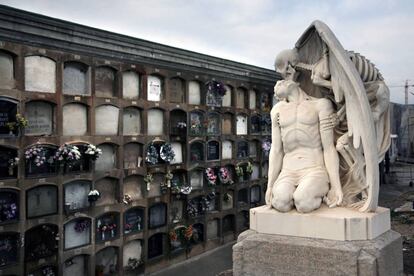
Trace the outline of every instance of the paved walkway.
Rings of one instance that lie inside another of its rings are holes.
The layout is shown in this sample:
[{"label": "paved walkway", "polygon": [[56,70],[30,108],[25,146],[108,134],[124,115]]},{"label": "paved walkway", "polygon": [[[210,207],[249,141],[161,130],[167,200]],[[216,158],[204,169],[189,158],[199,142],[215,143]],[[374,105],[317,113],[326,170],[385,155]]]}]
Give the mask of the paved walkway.
[{"label": "paved walkway", "polygon": [[221,272],[232,268],[232,247],[235,243],[231,243],[215,249],[211,251],[206,252],[198,256],[189,259],[184,262],[167,268],[161,271],[160,271],[150,275],[155,276],[214,276]]}]

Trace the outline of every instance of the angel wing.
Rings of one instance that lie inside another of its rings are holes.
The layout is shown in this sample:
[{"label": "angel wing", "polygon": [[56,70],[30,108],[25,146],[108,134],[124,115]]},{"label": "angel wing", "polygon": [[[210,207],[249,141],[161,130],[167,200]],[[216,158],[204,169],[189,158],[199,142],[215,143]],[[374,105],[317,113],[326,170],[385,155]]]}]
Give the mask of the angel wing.
[{"label": "angel wing", "polygon": [[[362,63],[363,75],[357,70],[356,61],[351,60],[350,55],[342,46],[329,27],[320,21],[314,21],[299,39],[295,46],[299,55],[299,68],[304,65],[311,65],[319,70],[303,70],[298,79],[302,89],[312,96],[317,97],[328,97],[336,104],[339,121],[337,129],[341,135],[337,140],[337,150],[341,143],[347,149],[340,154],[343,164],[347,164],[344,174],[345,183],[341,180],[344,192],[344,197],[355,198],[359,194],[361,200],[355,205],[363,212],[375,211],[378,204],[379,182],[379,150],[377,144],[382,145],[382,152],[388,148],[389,144],[386,140],[386,134],[378,144],[376,128],[367,91],[367,84],[364,80],[375,79],[382,82],[382,78],[376,69],[369,68],[368,63]],[[352,181],[350,174],[358,176]],[[351,139],[351,143],[346,142]]]}]

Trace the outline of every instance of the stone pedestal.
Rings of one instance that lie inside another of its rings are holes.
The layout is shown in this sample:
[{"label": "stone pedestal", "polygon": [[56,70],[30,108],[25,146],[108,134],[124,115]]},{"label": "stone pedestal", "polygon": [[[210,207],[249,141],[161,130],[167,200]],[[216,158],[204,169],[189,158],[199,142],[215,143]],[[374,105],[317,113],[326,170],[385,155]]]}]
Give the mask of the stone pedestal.
[{"label": "stone pedestal", "polygon": [[[260,234],[253,230],[248,230],[239,235],[237,244],[233,245],[233,276],[240,276],[301,275],[305,276],[337,275],[373,276],[375,275],[386,276],[403,275],[402,253],[402,245],[401,236],[396,232],[389,230],[376,238],[368,240],[343,241],[287,236],[271,234]],[[319,227],[324,228],[323,223]]]}]

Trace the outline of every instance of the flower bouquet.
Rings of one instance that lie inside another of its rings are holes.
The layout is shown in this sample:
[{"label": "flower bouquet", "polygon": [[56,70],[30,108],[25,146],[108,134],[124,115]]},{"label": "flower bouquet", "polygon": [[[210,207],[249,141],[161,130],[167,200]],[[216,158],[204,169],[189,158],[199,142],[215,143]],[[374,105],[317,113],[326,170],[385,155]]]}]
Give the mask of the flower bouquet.
[{"label": "flower bouquet", "polygon": [[208,181],[208,184],[213,186],[216,185],[217,180],[217,176],[214,169],[212,168],[208,168],[205,170],[205,174]]},{"label": "flower bouquet", "polygon": [[271,141],[269,140],[264,140],[262,143],[262,149],[266,157],[269,153],[271,148]]},{"label": "flower bouquet", "polygon": [[153,181],[153,175],[150,173],[149,173],[144,177],[144,181],[146,184],[147,191],[150,191],[150,186]]},{"label": "flower bouquet", "polygon": [[146,156],[145,158],[146,162],[152,165],[154,165],[158,163],[158,160],[159,156],[156,148],[154,144],[152,143],[151,142],[147,149]]},{"label": "flower bouquet", "polygon": [[54,160],[65,165],[67,165],[70,167],[72,167],[74,163],[80,159],[81,158],[81,154],[78,147],[76,146],[65,143],[63,146],[59,147],[59,148],[56,152],[54,158]]},{"label": "flower bouquet", "polygon": [[86,148],[85,154],[89,156],[93,161],[96,161],[102,153],[102,150],[95,146],[96,145],[88,144],[87,149]]},{"label": "flower bouquet", "polygon": [[227,167],[221,167],[219,171],[219,175],[220,183],[227,185],[229,185],[233,184],[233,180],[231,179],[231,175]]},{"label": "flower bouquet", "polygon": [[247,162],[246,171],[246,173],[249,177],[253,172],[253,166],[251,162]]},{"label": "flower bouquet", "polygon": [[34,145],[25,151],[25,159],[28,161],[34,161],[35,165],[38,167],[42,166],[46,161],[46,152],[44,148],[42,146],[38,145]]},{"label": "flower bouquet", "polygon": [[91,203],[96,201],[100,198],[100,194],[98,190],[94,189],[95,190],[91,190],[88,194],[88,201]]},{"label": "flower bouquet", "polygon": [[175,154],[170,143],[165,143],[165,144],[161,146],[160,151],[160,156],[162,160],[168,163],[169,163],[174,159],[175,155]]},{"label": "flower bouquet", "polygon": [[28,126],[28,120],[24,118],[21,114],[17,113],[16,116],[16,121],[14,122],[10,122],[5,125],[9,128],[10,134],[12,134],[15,129],[17,129],[21,130]]},{"label": "flower bouquet", "polygon": [[6,203],[1,205],[0,206],[0,222],[6,221],[13,220],[17,219],[18,213],[17,207],[16,203]]},{"label": "flower bouquet", "polygon": [[125,269],[130,271],[139,268],[139,266],[143,263],[142,260],[138,260],[137,258],[128,258],[127,265],[125,268]]},{"label": "flower bouquet", "polygon": [[85,231],[85,230],[89,228],[89,221],[86,219],[81,219],[83,220],[78,220],[75,224],[74,229],[77,233],[81,233]]}]

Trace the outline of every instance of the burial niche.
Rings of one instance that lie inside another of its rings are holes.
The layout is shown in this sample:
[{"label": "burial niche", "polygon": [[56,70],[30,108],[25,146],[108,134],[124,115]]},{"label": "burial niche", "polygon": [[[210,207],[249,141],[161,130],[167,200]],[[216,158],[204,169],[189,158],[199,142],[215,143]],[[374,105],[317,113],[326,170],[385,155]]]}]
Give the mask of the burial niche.
[{"label": "burial niche", "polygon": [[165,234],[163,233],[157,233],[153,235],[148,239],[148,259],[150,259],[161,256],[165,253],[164,252]]},{"label": "burial niche", "polygon": [[268,162],[264,162],[262,165],[262,177],[267,178],[268,176]]},{"label": "burial niche", "polygon": [[26,193],[26,208],[27,218],[31,218],[48,215],[57,214],[58,210],[58,194],[57,196],[58,188],[53,185],[42,185],[29,189]]},{"label": "burial niche", "polygon": [[63,78],[63,93],[69,95],[90,95],[90,74],[89,67],[85,64],[79,62],[69,61],[64,63]]},{"label": "burial niche", "polygon": [[170,210],[170,215],[169,217],[170,223],[175,223],[173,224],[180,222],[183,218],[184,205],[184,201],[182,200],[174,199],[171,201]]},{"label": "burial niche", "polygon": [[87,134],[88,124],[88,110],[87,106],[82,104],[76,103],[70,103],[63,106],[63,136],[82,136]]},{"label": "burial niche", "polygon": [[123,93],[123,98],[126,99],[137,99],[139,98],[140,90],[140,80],[139,76],[136,72],[132,71],[126,71],[122,73],[122,81],[123,85],[122,89]]},{"label": "burial niche", "polygon": [[233,204],[234,200],[233,201],[234,196],[234,192],[233,190],[229,190],[223,193],[222,202],[222,210],[228,210],[233,208]]},{"label": "burial niche", "polygon": [[271,132],[271,121],[270,114],[264,114],[262,117],[261,126],[262,134],[270,134]]},{"label": "burial niche", "polygon": [[187,133],[187,114],[184,110],[175,109],[170,112],[170,135],[179,137],[185,139],[185,137]]},{"label": "burial niche", "polygon": [[230,113],[224,113],[221,118],[221,124],[222,134],[225,135],[231,135],[233,132],[233,115]]},{"label": "burial niche", "polygon": [[190,185],[192,188],[192,190],[202,189],[203,187],[203,183],[204,179],[203,170],[199,169],[195,169],[190,172]]},{"label": "burial niche", "polygon": [[260,205],[261,197],[261,187],[259,185],[255,185],[250,188],[250,201],[251,207],[255,207]]},{"label": "burial niche", "polygon": [[204,225],[201,223],[196,223],[194,224],[193,225],[193,232],[192,243],[197,244],[202,243],[204,240]]},{"label": "burial niche", "polygon": [[252,157],[257,157],[258,147],[258,141],[256,140],[252,140],[254,141],[249,141],[249,156]]},{"label": "burial niche", "polygon": [[70,145],[76,146],[81,154],[81,158],[77,160],[72,162],[70,166],[65,165],[64,167],[65,169],[65,173],[76,172],[87,172],[90,170],[92,161],[90,157],[90,155],[84,153],[86,152],[88,148],[88,144],[72,144]]},{"label": "burial niche", "polygon": [[235,216],[230,214],[225,216],[222,221],[223,222],[222,229],[223,234],[227,234],[231,233],[235,231]]},{"label": "burial niche", "polygon": [[153,180],[150,184],[150,189],[148,192],[147,197],[156,197],[161,196],[161,187],[165,182],[165,175],[162,173],[154,173],[153,176]]},{"label": "burial niche", "polygon": [[124,234],[130,234],[139,232],[144,230],[144,208],[139,207],[135,207],[128,210],[124,213]]},{"label": "burial niche", "polygon": [[208,161],[219,160],[220,158],[220,145],[218,141],[214,140],[207,142],[207,159]]},{"label": "burial niche", "polygon": [[248,142],[244,140],[241,140],[237,142],[237,158],[247,158],[249,155],[249,146]]},{"label": "burial niche", "polygon": [[124,169],[134,169],[132,168],[142,167],[143,163],[143,145],[139,143],[137,143],[131,142],[124,145]]},{"label": "burial niche", "polygon": [[164,203],[159,203],[152,205],[149,209],[149,221],[148,219],[149,225],[149,229],[152,229],[160,227],[166,225],[167,221],[167,205]]},{"label": "burial niche", "polygon": [[190,144],[190,158],[191,162],[199,162],[204,161],[204,145],[202,141],[195,141]]},{"label": "burial niche", "polygon": [[150,101],[161,101],[162,97],[163,97],[162,92],[163,87],[162,86],[162,82],[160,77],[153,75],[151,75],[147,77],[147,100]]},{"label": "burial niche", "polygon": [[249,189],[245,188],[238,191],[238,197],[237,202],[239,207],[243,207],[248,206],[249,201],[248,200],[248,190]]},{"label": "burial niche", "polygon": [[54,129],[54,106],[50,103],[42,101],[31,101],[26,104],[26,117],[28,121],[28,125],[25,129],[25,135],[47,136],[52,134]]},{"label": "burial niche", "polygon": [[241,87],[237,88],[237,106],[235,107],[243,109],[247,108],[247,98],[246,100],[247,93],[246,89],[245,89]]},{"label": "burial niche", "polygon": [[25,91],[43,92],[50,93],[55,93],[56,89],[56,66],[55,61],[49,58],[41,56],[29,56],[25,58]]},{"label": "burial niche", "polygon": [[11,189],[1,189],[0,192],[0,224],[4,224],[13,222],[17,222],[19,219],[20,206],[19,205],[19,193],[17,190]]},{"label": "burial niche", "polygon": [[123,183],[124,195],[128,195],[131,199],[131,201],[135,201],[143,198],[144,177],[139,175],[132,175],[125,178]]},{"label": "burial niche", "polygon": [[15,88],[14,67],[14,56],[10,53],[4,51],[0,51],[0,88],[7,89],[11,89]]},{"label": "burial niche", "polygon": [[181,237],[185,235],[186,229],[186,227],[182,225],[179,225],[175,227],[169,232],[170,250],[170,254],[172,253],[179,254],[185,247],[184,239],[182,238]]},{"label": "burial niche", "polygon": [[16,122],[17,106],[17,101],[16,101],[2,97],[0,97],[0,137],[3,136],[16,135],[18,134],[18,130],[19,129],[15,128],[12,130],[10,130],[7,124]]},{"label": "burial niche", "polygon": [[208,112],[207,125],[207,135],[213,136],[220,135],[220,118],[219,114],[214,112],[210,112],[209,114]]},{"label": "burial niche", "polygon": [[233,88],[231,86],[227,85],[225,85],[225,90],[226,90],[224,95],[222,99],[222,106],[225,107],[231,107],[232,105],[232,94]]},{"label": "burial niche", "polygon": [[142,240],[132,240],[125,244],[123,248],[123,266],[125,271],[130,272],[131,272],[135,270],[143,263],[142,259],[142,255],[143,245]]},{"label": "burial niche", "polygon": [[190,81],[189,84],[189,96],[188,103],[194,105],[200,105],[201,103],[201,94],[200,83],[196,81]]},{"label": "burial niche", "polygon": [[243,210],[237,214],[237,224],[238,232],[244,231],[245,230],[249,228],[249,211],[245,210]]},{"label": "burial niche", "polygon": [[219,236],[219,219],[214,219],[209,221],[208,220],[207,227],[207,238],[208,240],[212,240],[218,238]]},{"label": "burial niche", "polygon": [[19,233],[11,232],[2,232],[4,233],[0,233],[0,268],[8,265],[13,264],[18,262],[19,252],[19,242],[20,238],[19,237]]},{"label": "burial niche", "polygon": [[115,86],[116,71],[112,68],[107,66],[100,66],[102,67],[97,67],[95,70],[95,95],[98,97],[116,97]]},{"label": "burial niche", "polygon": [[133,107],[128,107],[123,110],[123,135],[139,135],[142,133],[141,122],[141,110],[137,108]]},{"label": "burial niche", "polygon": [[89,264],[88,259],[89,255],[78,255],[76,256],[75,256],[65,260],[62,267],[63,271],[63,276],[75,276],[73,275],[80,276],[85,276],[89,275],[88,273],[89,269],[88,268]]},{"label": "burial niche", "polygon": [[237,115],[236,120],[236,135],[247,135],[248,129],[248,123],[247,116],[243,114],[239,114],[241,115]]},{"label": "burial niche", "polygon": [[261,123],[262,119],[260,115],[256,114],[256,115],[251,116],[250,121],[250,134],[254,135],[255,134],[260,134],[261,130]]},{"label": "burial niche", "polygon": [[96,219],[96,227],[95,238],[96,242],[100,242],[117,238],[119,234],[119,213],[115,212],[111,212],[113,213],[106,213],[102,215]]},{"label": "burial niche", "polygon": [[222,103],[222,96],[218,95],[220,94],[212,90],[207,90],[206,95],[206,105],[209,106],[220,107]]},{"label": "burial niche", "polygon": [[56,146],[48,145],[37,144],[30,147],[25,150],[25,154],[26,176],[39,176],[56,173],[58,168],[57,163],[53,160],[56,152]]},{"label": "burial niche", "polygon": [[170,94],[170,102],[175,103],[184,103],[185,96],[185,92],[184,90],[185,84],[183,79],[176,77],[172,78],[171,78],[169,82]]},{"label": "burial niche", "polygon": [[98,146],[102,151],[102,153],[99,157],[95,162],[95,171],[102,172],[110,171],[115,168],[116,168],[116,154],[117,150],[115,145],[113,144],[105,143]]},{"label": "burial niche", "polygon": [[95,182],[95,189],[97,189],[98,190],[100,194],[100,198],[96,201],[95,206],[99,206],[110,205],[117,203],[118,195],[118,180],[114,178],[109,177],[105,177]]},{"label": "burial niche", "polygon": [[111,246],[105,248],[101,250],[96,253],[95,264],[95,275],[118,275],[118,247]]},{"label": "burial niche", "polygon": [[178,164],[183,163],[183,155],[184,157],[183,150],[183,144],[182,144],[178,142],[172,142],[171,145],[172,151],[173,151],[175,155],[173,160],[169,163],[172,164]]},{"label": "burial niche", "polygon": [[258,163],[253,163],[252,165],[253,171],[250,177],[250,180],[255,180],[259,179],[260,175],[260,167]]},{"label": "burial niche", "polygon": [[205,126],[204,113],[200,111],[192,111],[190,114],[190,122],[189,135],[195,136],[199,136],[204,135],[205,131]]},{"label": "burial niche", "polygon": [[85,180],[75,180],[65,184],[64,187],[64,209],[66,213],[74,212],[85,209],[89,207],[88,194],[91,189],[92,185],[91,186],[91,181]]},{"label": "burial niche", "polygon": [[1,146],[0,147],[0,179],[15,178],[17,177],[18,167],[19,160],[17,156],[17,150],[12,148]]},{"label": "burial niche", "polygon": [[39,268],[39,267],[35,269],[30,270],[28,275],[33,276],[53,275],[57,275],[57,271],[58,271],[57,267],[54,265],[44,265]]},{"label": "burial niche", "polygon": [[111,105],[102,105],[95,108],[95,131],[96,135],[118,135],[119,109],[118,107]]},{"label": "burial niche", "polygon": [[163,135],[164,133],[164,112],[160,109],[149,109],[147,113],[147,129],[148,127],[147,134],[150,135],[154,135],[152,136],[159,135]]},{"label": "burial niche", "polygon": [[232,141],[228,140],[226,140],[222,142],[222,159],[224,160],[228,159],[232,159]]},{"label": "burial niche", "polygon": [[249,109],[253,110],[257,108],[257,102],[256,98],[257,98],[256,96],[257,94],[255,90],[249,90]]},{"label": "burial niche", "polygon": [[262,111],[267,112],[269,112],[272,106],[272,94],[263,92],[265,93],[261,93],[260,106]]},{"label": "burial niche", "polygon": [[42,224],[29,229],[25,234],[25,261],[34,261],[43,258],[49,257],[54,255],[58,253],[58,238],[57,240],[59,234],[58,230],[58,226],[53,224]]},{"label": "burial niche", "polygon": [[91,240],[91,219],[86,217],[82,217],[71,220],[64,225],[64,246],[65,250],[83,246],[90,244]]}]

